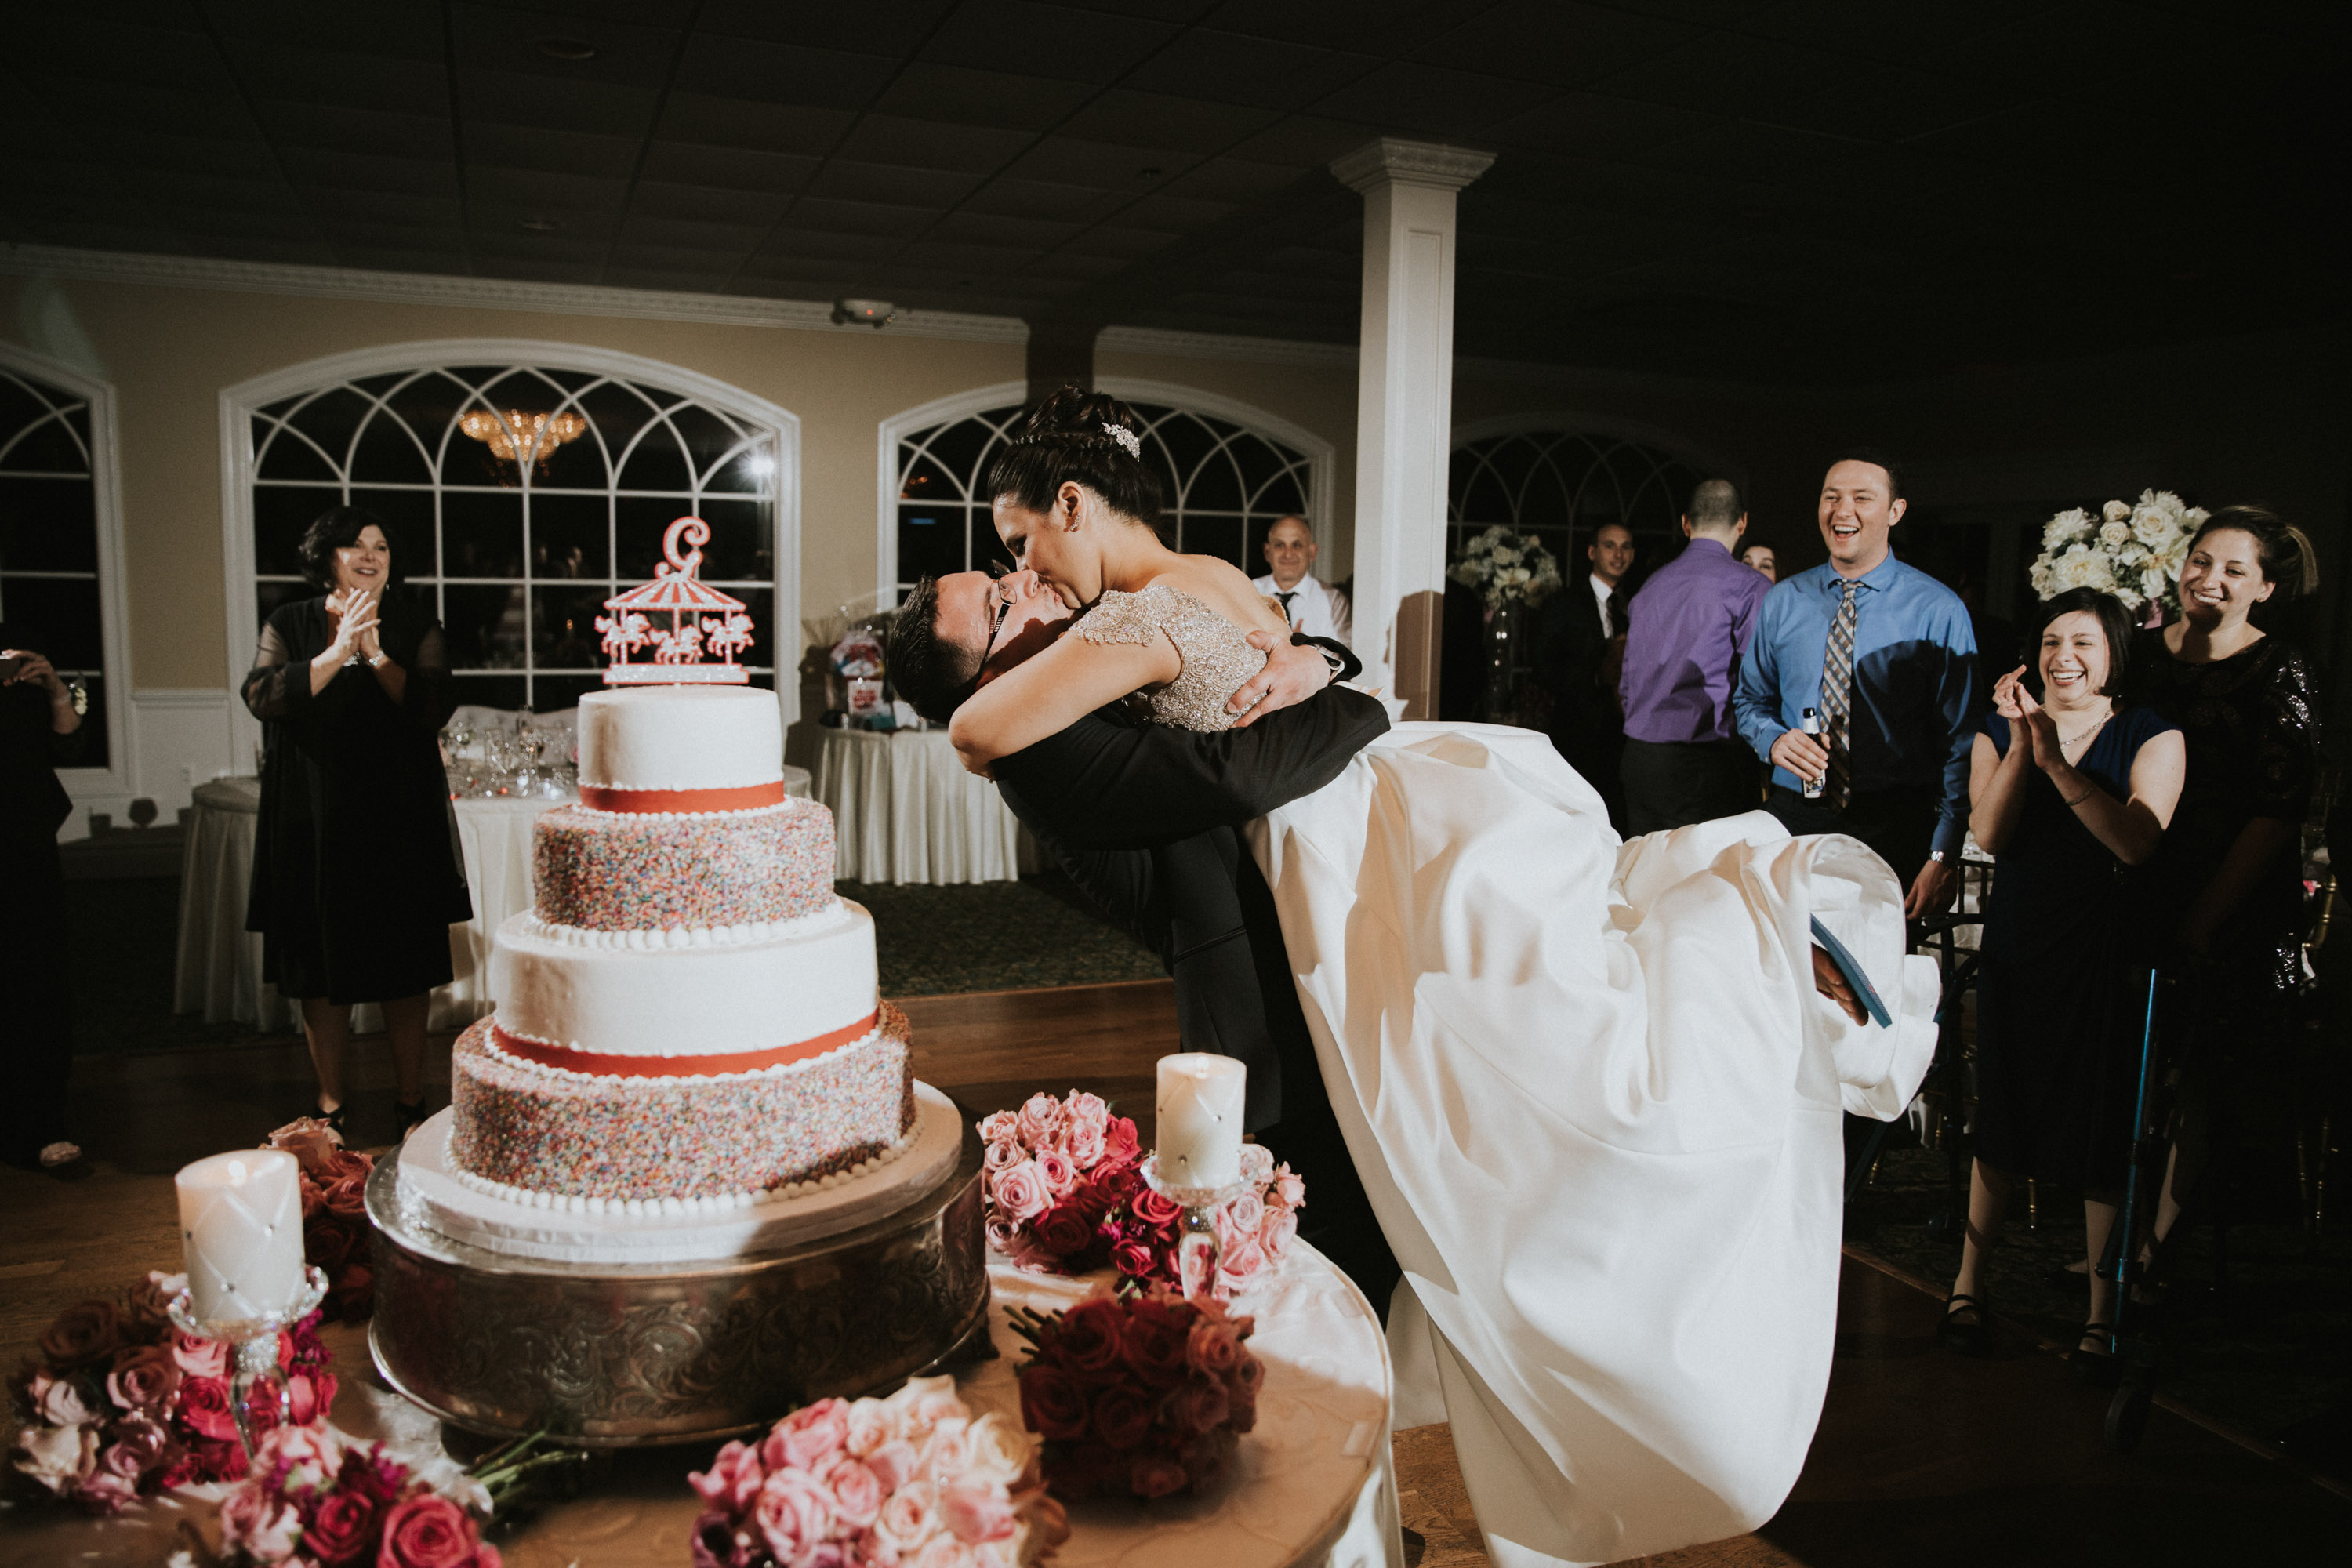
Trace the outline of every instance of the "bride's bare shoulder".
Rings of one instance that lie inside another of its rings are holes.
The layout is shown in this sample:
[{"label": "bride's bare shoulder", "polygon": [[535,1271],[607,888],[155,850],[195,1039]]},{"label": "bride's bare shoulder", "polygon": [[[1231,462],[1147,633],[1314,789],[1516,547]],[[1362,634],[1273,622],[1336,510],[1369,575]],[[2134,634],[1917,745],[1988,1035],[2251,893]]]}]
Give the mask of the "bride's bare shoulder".
[{"label": "bride's bare shoulder", "polygon": [[1151,580],[1148,586],[1166,586],[1189,595],[1234,625],[1248,630],[1288,631],[1280,613],[1257,592],[1250,578],[1225,561],[1210,556],[1184,555],[1175,557],[1175,564]]}]

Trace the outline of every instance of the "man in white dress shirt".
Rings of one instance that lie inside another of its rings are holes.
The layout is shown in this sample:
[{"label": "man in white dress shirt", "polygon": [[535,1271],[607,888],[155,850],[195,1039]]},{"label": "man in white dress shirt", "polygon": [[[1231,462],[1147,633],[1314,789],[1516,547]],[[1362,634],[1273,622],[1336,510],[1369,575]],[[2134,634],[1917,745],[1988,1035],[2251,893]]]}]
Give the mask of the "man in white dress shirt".
[{"label": "man in white dress shirt", "polygon": [[1258,591],[1280,602],[1294,631],[1310,637],[1328,637],[1351,647],[1351,607],[1347,595],[1310,575],[1318,550],[1307,521],[1293,514],[1277,519],[1267,537],[1263,551],[1271,572],[1254,580]]}]

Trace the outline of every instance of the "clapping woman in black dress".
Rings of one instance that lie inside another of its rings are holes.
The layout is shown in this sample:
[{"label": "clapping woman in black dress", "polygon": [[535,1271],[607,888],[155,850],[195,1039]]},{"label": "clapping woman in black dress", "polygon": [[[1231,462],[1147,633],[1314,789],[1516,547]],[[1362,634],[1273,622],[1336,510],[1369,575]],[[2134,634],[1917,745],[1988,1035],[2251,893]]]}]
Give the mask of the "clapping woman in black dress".
[{"label": "clapping woman in black dress", "polygon": [[442,630],[431,616],[394,592],[394,556],[382,524],[363,510],[337,506],[312,523],[300,546],[305,574],[322,595],[284,605],[270,616],[242,694],[268,731],[247,929],[264,933],[264,977],[300,1004],[319,1086],[318,1109],[341,1127],[351,1005],[380,1003],[394,1052],[399,1134],[421,1120],[427,993],[453,976],[448,927],[472,916],[436,736],[456,704]]},{"label": "clapping woman in black dress", "polygon": [[2316,587],[2316,558],[2304,534],[2264,508],[2234,505],[2213,513],[2191,542],[2179,577],[2181,613],[2171,624],[2140,633],[2131,676],[2134,697],[2161,711],[2184,732],[2189,769],[2176,822],[2150,868],[2148,904],[2156,947],[2190,984],[2197,1007],[2183,1061],[2177,1143],[2156,1218],[2155,1237],[2167,1236],[2210,1152],[2214,1115],[2241,1075],[2227,1064],[2254,1059],[2273,1037],[2263,1026],[2301,979],[2301,831],[2320,754],[2318,703],[2311,665],[2284,637],[2265,633],[2254,616]]},{"label": "clapping woman in black dress", "polygon": [[[2033,638],[2034,678],[2022,667],[2001,677],[1973,746],[1970,829],[1998,864],[1982,933],[1977,1025],[1978,1112],[1968,1230],[1941,1335],[1954,1348],[1973,1352],[1986,1339],[1985,1270],[2012,1185],[2026,1175],[2083,1191],[2088,1257],[2101,1256],[2115,1221],[2131,1140],[2138,1000],[2145,995],[2145,956],[2130,939],[2120,868],[2145,863],[2158,851],[2181,792],[2185,753],[2179,731],[2148,708],[2119,705],[2113,697],[2131,650],[2129,621],[2121,604],[2109,595],[2078,588],[2046,601]],[[2106,1364],[2113,1285],[2092,1273],[2089,1316],[2074,1358],[2089,1370]]]}]

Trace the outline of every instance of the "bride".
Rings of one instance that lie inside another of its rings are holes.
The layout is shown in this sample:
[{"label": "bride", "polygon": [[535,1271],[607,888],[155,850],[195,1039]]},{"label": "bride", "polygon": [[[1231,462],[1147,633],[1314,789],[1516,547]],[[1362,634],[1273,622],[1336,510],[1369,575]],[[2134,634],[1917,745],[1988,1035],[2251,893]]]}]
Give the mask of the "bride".
[{"label": "bride", "polygon": [[[1834,1337],[1842,1210],[1841,1112],[1900,1115],[1934,1051],[1934,965],[1903,954],[1902,889],[1882,860],[1843,836],[1794,839],[1761,811],[1620,843],[1597,794],[1537,733],[1500,727],[1402,724],[1362,752],[1332,784],[1255,824],[1252,843],[1278,905],[1286,952],[1340,1125],[1404,1277],[1390,1312],[1399,1427],[1447,1419],[1490,1556],[1502,1566],[1615,1561],[1751,1531],[1776,1511],[1797,1477],[1819,1417]],[[1025,570],[1003,584],[971,573],[916,593],[904,615],[931,634],[893,646],[893,676],[930,712],[952,711],[951,740],[976,772],[1123,698],[1163,725],[1220,730],[1283,700],[1249,701],[1286,623],[1230,564],[1168,551],[1152,530],[1158,497],[1124,405],[1068,387],[1040,408],[990,475],[997,531]],[[1814,939],[1816,921],[1853,954],[1892,1017],[1874,1026]]]}]

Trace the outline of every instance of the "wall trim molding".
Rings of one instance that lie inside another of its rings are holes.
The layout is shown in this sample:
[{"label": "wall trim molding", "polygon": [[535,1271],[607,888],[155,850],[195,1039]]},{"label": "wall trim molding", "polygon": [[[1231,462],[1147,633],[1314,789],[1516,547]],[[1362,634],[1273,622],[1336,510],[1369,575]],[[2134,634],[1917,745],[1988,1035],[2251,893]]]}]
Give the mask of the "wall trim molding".
[{"label": "wall trim molding", "polygon": [[1096,353],[1129,353],[1354,371],[1360,358],[1357,345],[1130,326],[1109,326],[1097,335]]},{"label": "wall trim molding", "polygon": [[1018,318],[940,310],[903,310],[886,327],[835,322],[828,302],[260,262],[96,250],[32,244],[0,244],[0,271],[93,281],[438,306],[686,321],[789,330],[892,335],[986,342],[1026,343],[1028,325]]},{"label": "wall trim molding", "polygon": [[[506,363],[575,370],[638,380],[709,403],[766,430],[774,438],[777,462],[774,574],[776,621],[769,632],[779,652],[776,691],[785,725],[798,721],[799,689],[782,659],[787,641],[785,606],[797,626],[801,599],[801,422],[793,413],[726,382],[662,361],[582,343],[505,338],[460,338],[383,344],[289,365],[220,390],[218,403],[228,685],[234,691],[244,678],[260,629],[254,594],[252,414],[266,404],[323,385],[375,374],[451,364]],[[231,708],[232,755],[240,755],[261,736],[259,724],[239,702]]]}]

